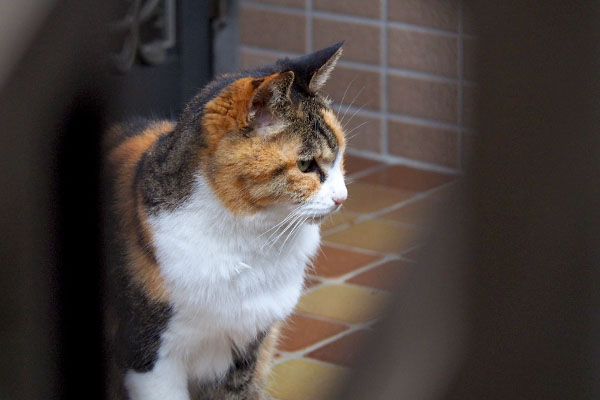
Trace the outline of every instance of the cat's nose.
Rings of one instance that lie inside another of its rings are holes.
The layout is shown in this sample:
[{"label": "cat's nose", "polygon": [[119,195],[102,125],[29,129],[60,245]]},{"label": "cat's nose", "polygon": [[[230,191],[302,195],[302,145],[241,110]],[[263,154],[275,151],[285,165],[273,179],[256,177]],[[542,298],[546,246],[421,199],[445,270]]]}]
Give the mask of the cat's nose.
[{"label": "cat's nose", "polygon": [[339,195],[332,198],[332,199],[337,207],[341,205],[346,201],[347,197],[347,195]]}]

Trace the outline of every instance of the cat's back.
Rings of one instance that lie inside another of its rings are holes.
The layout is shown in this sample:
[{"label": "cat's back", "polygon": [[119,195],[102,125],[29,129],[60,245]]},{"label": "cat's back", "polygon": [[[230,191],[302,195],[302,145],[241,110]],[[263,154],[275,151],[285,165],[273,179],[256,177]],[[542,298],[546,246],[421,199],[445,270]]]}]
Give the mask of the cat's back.
[{"label": "cat's back", "polygon": [[174,121],[137,117],[113,125],[105,134],[103,140],[103,147],[109,163],[113,163],[119,160],[115,158],[116,153],[121,153],[125,152],[131,156],[137,155],[138,157],[144,152],[160,137],[173,131],[175,125]]}]

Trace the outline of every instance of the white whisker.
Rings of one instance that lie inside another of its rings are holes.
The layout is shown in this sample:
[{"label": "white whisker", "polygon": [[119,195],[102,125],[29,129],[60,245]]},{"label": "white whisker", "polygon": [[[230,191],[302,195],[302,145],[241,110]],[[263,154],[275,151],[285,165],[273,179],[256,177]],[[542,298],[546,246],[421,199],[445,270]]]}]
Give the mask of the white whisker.
[{"label": "white whisker", "polygon": [[340,125],[342,125],[344,119],[348,111],[365,88],[365,86],[363,86],[356,95],[353,99],[351,103],[348,105],[340,122]]},{"label": "white whisker", "polygon": [[355,76],[350,82],[347,87],[344,93],[341,101],[338,107],[338,112],[337,110],[336,118],[340,119],[339,118],[339,115],[341,108],[342,105],[348,90],[355,80],[356,80],[357,76]]}]

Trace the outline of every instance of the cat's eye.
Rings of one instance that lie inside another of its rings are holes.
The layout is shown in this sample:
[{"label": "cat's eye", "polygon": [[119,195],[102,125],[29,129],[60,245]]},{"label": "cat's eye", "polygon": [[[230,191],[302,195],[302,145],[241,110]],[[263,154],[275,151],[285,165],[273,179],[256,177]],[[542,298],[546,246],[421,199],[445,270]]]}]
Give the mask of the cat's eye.
[{"label": "cat's eye", "polygon": [[315,159],[311,159],[309,160],[298,160],[297,165],[300,171],[304,172],[308,172],[309,169],[314,160]]}]

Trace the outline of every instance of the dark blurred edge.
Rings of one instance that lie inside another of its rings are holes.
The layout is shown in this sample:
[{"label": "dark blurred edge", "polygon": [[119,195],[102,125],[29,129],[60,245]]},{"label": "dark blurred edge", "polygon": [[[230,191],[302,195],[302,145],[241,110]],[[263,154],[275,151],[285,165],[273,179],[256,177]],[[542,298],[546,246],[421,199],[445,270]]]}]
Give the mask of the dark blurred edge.
[{"label": "dark blurred edge", "polygon": [[104,369],[102,353],[101,274],[102,255],[100,242],[99,159],[99,136],[102,126],[105,99],[98,55],[103,54],[104,28],[112,2],[84,2],[76,1],[58,1],[36,36],[35,41],[22,59],[0,94],[0,158],[2,173],[0,182],[2,249],[2,346],[0,398],[23,399],[104,398]]},{"label": "dark blurred edge", "polygon": [[339,399],[600,399],[600,207],[600,72],[599,63],[600,5],[596,2],[507,0],[503,1],[464,1],[480,34],[478,127],[473,157],[457,194],[448,203],[423,252],[419,265],[405,281],[388,316],[365,351],[360,366]]},{"label": "dark blurred edge", "polygon": [[106,125],[116,119],[138,115],[173,116],[210,77],[212,61],[209,4],[192,0],[177,0],[177,47],[169,63],[152,68],[139,66],[126,75],[109,74],[108,55],[111,47],[108,23],[119,19],[123,10],[116,0],[89,2],[74,0],[57,0],[51,12],[37,32],[35,39],[0,92],[0,162],[2,172],[0,180],[1,232],[0,253],[2,268],[0,314],[2,325],[0,336],[3,352],[0,364],[0,399],[105,399],[107,366],[103,335],[105,250],[103,246],[103,228],[106,206],[101,185],[100,136]]},{"label": "dark blurred edge", "polygon": [[[598,5],[590,2],[512,1],[470,3],[483,43],[479,61],[481,93],[478,139],[462,193],[455,198],[429,244],[421,265],[399,291],[398,300],[388,320],[382,323],[382,334],[369,349],[357,378],[348,384],[344,399],[510,398],[583,399],[599,398],[598,308],[599,220],[598,70]],[[109,2],[60,1],[0,96],[1,227],[2,299],[0,310],[3,323],[0,397],[9,399],[102,398],[104,393],[98,280],[100,267],[98,181],[98,138],[107,101],[96,63],[103,37],[98,28],[107,15]]]}]

